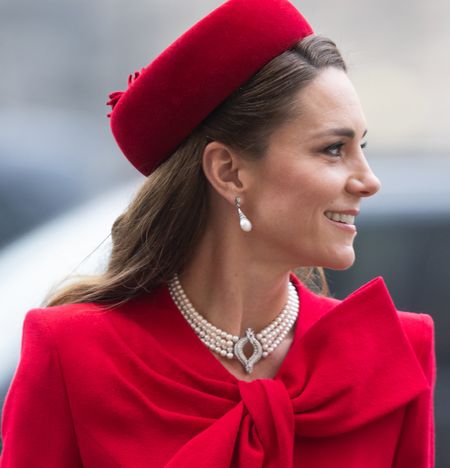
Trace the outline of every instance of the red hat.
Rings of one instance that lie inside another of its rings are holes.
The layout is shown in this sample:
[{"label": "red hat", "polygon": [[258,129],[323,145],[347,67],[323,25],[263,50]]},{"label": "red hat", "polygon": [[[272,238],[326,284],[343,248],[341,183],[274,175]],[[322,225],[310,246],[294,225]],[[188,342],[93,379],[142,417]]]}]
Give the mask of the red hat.
[{"label": "red hat", "polygon": [[162,162],[169,157],[194,129],[220,104],[240,86],[250,79],[263,66],[304,37],[313,33],[311,26],[293,5],[287,0],[229,0],[198,22],[174,42],[147,66],[128,78],[128,90],[111,93],[108,103],[113,109],[109,115],[112,132],[120,148],[131,163],[144,175],[148,175]]}]

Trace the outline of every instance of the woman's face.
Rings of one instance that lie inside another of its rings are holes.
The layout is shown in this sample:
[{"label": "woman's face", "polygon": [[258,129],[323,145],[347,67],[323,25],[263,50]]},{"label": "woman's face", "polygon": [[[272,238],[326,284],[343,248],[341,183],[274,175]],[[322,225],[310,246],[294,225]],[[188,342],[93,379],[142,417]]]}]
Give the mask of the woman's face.
[{"label": "woman's face", "polygon": [[365,141],[366,123],[357,94],[345,72],[329,67],[297,95],[300,113],[297,117],[282,125],[270,138],[267,155],[262,159],[252,163],[246,176],[248,184],[241,207],[253,224],[252,246],[270,262],[277,262],[281,265],[302,266],[321,266],[334,269],[345,269],[352,265],[355,257],[353,243],[356,233],[354,216],[360,211],[361,198],[376,194],[381,184],[371,170],[364,156],[362,147]]}]

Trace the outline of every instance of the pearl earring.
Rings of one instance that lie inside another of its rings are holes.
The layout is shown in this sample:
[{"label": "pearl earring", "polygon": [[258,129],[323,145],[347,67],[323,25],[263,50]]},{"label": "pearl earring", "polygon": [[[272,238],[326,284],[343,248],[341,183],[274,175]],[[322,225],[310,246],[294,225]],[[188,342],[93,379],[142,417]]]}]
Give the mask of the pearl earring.
[{"label": "pearl earring", "polygon": [[242,211],[240,207],[240,197],[236,197],[235,200],[236,207],[238,212],[240,222],[240,226],[243,231],[248,232],[252,230],[252,225],[250,221],[245,215]]}]

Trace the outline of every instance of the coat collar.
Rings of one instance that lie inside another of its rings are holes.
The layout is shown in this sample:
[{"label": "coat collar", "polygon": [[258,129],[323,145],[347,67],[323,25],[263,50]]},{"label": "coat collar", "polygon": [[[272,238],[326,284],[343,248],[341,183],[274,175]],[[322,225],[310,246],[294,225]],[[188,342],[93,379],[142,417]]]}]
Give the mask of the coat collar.
[{"label": "coat collar", "polygon": [[[198,338],[171,300],[167,287],[161,287],[158,291],[128,308],[129,313],[136,309],[140,318],[139,322],[149,334],[144,358],[152,372],[153,379],[164,369],[158,380],[167,395],[168,415],[180,410],[171,396],[172,386],[176,389],[177,399],[189,401],[189,409],[184,411],[181,421],[191,418],[194,425],[205,424],[194,437],[187,435],[186,443],[178,450],[167,466],[180,467],[191,464],[198,466],[198,455],[208,446],[211,454],[205,466],[228,467],[233,457],[236,466],[260,466],[275,467],[281,466],[292,467],[294,434],[300,437],[327,437],[355,430],[400,408],[430,387],[404,330],[383,278],[377,276],[341,301],[320,296],[311,291],[292,275],[300,296],[300,310],[292,345],[275,379],[257,379],[251,382],[240,381],[230,374]],[[198,402],[192,397],[198,394]]]},{"label": "coat collar", "polygon": [[[356,290],[342,301],[318,295],[306,287],[293,273],[291,277],[299,293],[300,309],[293,342],[274,380],[283,383],[291,401],[296,421],[296,432],[301,435],[318,436],[327,436],[347,431],[372,421],[404,405],[427,389],[429,385],[400,321],[397,311],[382,276],[376,277]],[[231,375],[197,337],[176,307],[171,299],[167,288],[163,286],[157,295],[157,301],[164,310],[164,323],[159,330],[165,342],[177,355],[183,356],[188,348],[193,358],[193,370],[206,378],[221,381],[227,388],[251,386],[253,382],[241,382]],[[170,335],[165,333],[165,329],[170,329]]]}]

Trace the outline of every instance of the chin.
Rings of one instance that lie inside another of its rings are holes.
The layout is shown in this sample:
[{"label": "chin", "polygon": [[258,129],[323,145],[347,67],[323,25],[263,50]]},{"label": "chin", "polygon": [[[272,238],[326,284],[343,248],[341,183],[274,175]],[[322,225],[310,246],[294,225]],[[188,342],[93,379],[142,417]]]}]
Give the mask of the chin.
[{"label": "chin", "polygon": [[337,256],[321,265],[325,268],[335,270],[345,270],[350,268],[354,264],[355,258],[355,254],[352,248],[352,252],[348,253],[347,255]]}]

